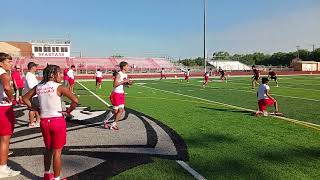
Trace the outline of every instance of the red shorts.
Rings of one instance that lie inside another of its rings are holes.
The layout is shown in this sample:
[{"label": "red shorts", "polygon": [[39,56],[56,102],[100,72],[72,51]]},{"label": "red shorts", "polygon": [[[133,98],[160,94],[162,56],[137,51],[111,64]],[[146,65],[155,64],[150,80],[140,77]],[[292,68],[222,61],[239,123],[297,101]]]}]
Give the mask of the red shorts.
[{"label": "red shorts", "polygon": [[208,76],[205,76],[204,79],[206,82],[210,79],[209,78]]},{"label": "red shorts", "polygon": [[96,83],[101,83],[102,81],[102,77],[96,77]]},{"label": "red shorts", "polygon": [[118,93],[112,92],[109,98],[110,98],[110,100],[115,110],[116,109],[120,106],[123,106],[124,107],[125,102],[125,98],[124,93]]},{"label": "red shorts", "polygon": [[74,85],[75,81],[76,80],[70,78],[68,79],[70,87],[72,85]]},{"label": "red shorts", "polygon": [[13,133],[15,121],[16,121],[14,113],[12,106],[0,106],[0,136],[3,136],[12,135]]},{"label": "red shorts", "polygon": [[64,118],[62,117],[54,117],[50,118],[41,118],[41,120],[40,125],[42,134],[46,149],[59,149],[63,148],[66,143],[66,122]]},{"label": "red shorts", "polygon": [[259,109],[259,111],[265,111],[267,107],[267,106],[271,106],[275,103],[274,102],[272,99],[262,99],[258,101]]},{"label": "red shorts", "polygon": [[185,76],[185,80],[189,80],[189,76]]}]

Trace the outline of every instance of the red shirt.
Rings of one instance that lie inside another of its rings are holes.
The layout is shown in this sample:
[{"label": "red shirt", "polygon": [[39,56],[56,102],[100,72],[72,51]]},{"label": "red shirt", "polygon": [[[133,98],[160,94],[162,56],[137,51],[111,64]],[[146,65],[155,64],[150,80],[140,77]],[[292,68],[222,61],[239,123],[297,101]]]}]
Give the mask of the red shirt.
[{"label": "red shirt", "polygon": [[69,70],[67,67],[66,70],[65,68],[63,72],[64,76],[64,80],[69,80],[69,78],[67,74]]},{"label": "red shirt", "polygon": [[18,71],[16,70],[11,72],[11,77],[14,83],[17,88],[24,88],[24,81],[22,80],[21,73]]}]

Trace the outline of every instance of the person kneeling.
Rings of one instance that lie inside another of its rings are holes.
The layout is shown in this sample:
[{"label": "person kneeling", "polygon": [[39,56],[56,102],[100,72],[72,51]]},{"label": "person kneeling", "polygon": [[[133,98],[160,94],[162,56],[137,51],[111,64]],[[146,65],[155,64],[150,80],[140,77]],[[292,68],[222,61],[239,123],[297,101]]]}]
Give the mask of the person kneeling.
[{"label": "person kneeling", "polygon": [[259,110],[254,114],[257,116],[262,115],[267,116],[268,114],[267,110],[267,106],[271,106],[273,105],[275,109],[274,115],[281,115],[283,114],[279,112],[279,107],[277,101],[269,94],[270,88],[268,85],[269,80],[267,77],[263,77],[262,79],[262,83],[259,87],[257,92],[258,104]]}]

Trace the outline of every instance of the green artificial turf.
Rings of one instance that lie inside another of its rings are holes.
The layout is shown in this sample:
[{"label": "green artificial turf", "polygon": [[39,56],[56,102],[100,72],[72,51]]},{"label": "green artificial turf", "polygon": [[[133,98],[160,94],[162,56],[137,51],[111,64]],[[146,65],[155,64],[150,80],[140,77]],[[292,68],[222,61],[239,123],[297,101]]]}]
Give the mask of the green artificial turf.
[{"label": "green artificial turf", "polygon": [[[161,81],[157,80],[137,81],[133,87],[126,89],[126,106],[130,108],[144,113],[158,120],[172,128],[183,138],[187,145],[190,159],[187,163],[198,172],[208,179],[320,179],[320,131],[273,117],[253,117],[251,112],[214,103],[218,102],[255,110],[257,109],[257,102],[255,94],[256,90],[251,90],[250,78],[240,78],[230,78],[228,83],[213,81],[204,90],[201,86],[201,79],[192,79],[189,83],[172,80]],[[270,82],[271,92],[278,101],[282,112],[289,118],[320,124],[319,114],[320,100],[319,94],[320,86],[320,78],[316,76],[289,76],[279,78],[280,87],[274,87],[274,82]],[[139,166],[115,176],[114,179],[186,179],[191,177],[172,160],[166,160],[155,158],[153,163]],[[76,89],[80,96],[81,105],[90,106],[94,109],[102,110],[106,108],[104,104],[77,85]],[[83,84],[108,102],[108,96],[112,88],[110,82],[104,82],[102,90],[95,90],[94,82],[83,82]]]}]

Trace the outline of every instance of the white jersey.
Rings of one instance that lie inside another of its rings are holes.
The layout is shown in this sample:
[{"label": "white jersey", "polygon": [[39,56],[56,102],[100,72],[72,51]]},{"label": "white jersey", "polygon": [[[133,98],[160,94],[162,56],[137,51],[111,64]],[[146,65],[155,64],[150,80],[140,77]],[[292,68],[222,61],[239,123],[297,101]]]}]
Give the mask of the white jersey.
[{"label": "white jersey", "polygon": [[[118,85],[120,86],[115,87],[113,91],[113,92],[118,93],[124,93],[124,86],[122,85]],[[121,82],[125,80],[126,78],[127,80],[127,74],[122,73],[124,72],[119,71],[118,73],[120,77],[118,82]]]},{"label": "white jersey", "polygon": [[[2,83],[0,81],[0,106],[10,106],[13,104],[10,102],[8,102],[7,98],[8,98],[4,90]],[[5,69],[4,71],[4,69],[0,67],[0,75],[7,73]]]},{"label": "white jersey", "polygon": [[51,81],[50,81],[45,84],[41,84],[37,85],[36,92],[38,96],[40,107],[40,116],[41,118],[60,117],[62,116],[62,111],[61,98],[57,93],[57,89],[61,84]]},{"label": "white jersey", "polygon": [[25,91],[27,92],[33,88],[38,84],[38,81],[36,75],[30,72],[28,72],[26,73],[25,82]]},{"label": "white jersey", "polygon": [[101,78],[102,78],[102,72],[101,71],[97,71],[96,73],[96,77]]},{"label": "white jersey", "polygon": [[261,84],[258,89],[258,100],[265,99],[269,99],[267,95],[266,94],[266,90],[270,90],[270,87],[266,84]]},{"label": "white jersey", "polygon": [[190,76],[190,71],[188,71],[184,74],[187,76]]},{"label": "white jersey", "polygon": [[68,77],[72,79],[76,79],[74,77],[74,71],[72,69],[68,69],[70,70],[67,72]]}]

